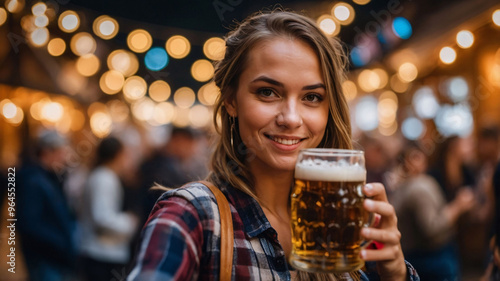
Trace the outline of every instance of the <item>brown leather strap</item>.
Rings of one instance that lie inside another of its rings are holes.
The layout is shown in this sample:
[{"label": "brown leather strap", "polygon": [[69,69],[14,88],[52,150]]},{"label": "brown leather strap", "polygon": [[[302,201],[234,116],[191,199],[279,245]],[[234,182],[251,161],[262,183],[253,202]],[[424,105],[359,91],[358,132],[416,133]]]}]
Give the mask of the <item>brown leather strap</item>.
[{"label": "brown leather strap", "polygon": [[211,183],[207,181],[198,181],[207,186],[212,192],[215,196],[217,203],[220,215],[221,235],[220,268],[220,281],[230,281],[232,274],[233,250],[233,238],[234,240],[232,217],[230,207],[228,202],[224,194],[216,187]]}]

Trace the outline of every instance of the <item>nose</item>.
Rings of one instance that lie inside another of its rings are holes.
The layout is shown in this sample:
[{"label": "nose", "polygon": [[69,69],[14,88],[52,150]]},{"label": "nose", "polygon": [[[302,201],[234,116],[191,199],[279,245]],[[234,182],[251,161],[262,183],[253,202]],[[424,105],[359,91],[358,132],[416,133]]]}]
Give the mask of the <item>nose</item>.
[{"label": "nose", "polygon": [[279,126],[291,129],[299,127],[303,124],[303,120],[300,111],[299,106],[296,101],[292,99],[288,99],[283,101],[281,105],[277,116],[276,121]]}]

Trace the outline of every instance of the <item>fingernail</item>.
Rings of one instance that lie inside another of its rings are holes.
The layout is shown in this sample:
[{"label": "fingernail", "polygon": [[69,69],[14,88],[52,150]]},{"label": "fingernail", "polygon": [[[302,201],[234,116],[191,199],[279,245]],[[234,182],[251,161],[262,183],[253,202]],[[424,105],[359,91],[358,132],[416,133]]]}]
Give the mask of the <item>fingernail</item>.
[{"label": "fingernail", "polygon": [[371,231],[369,230],[371,229],[365,228],[364,228],[360,231],[362,231],[362,235],[366,237],[367,236],[369,236]]},{"label": "fingernail", "polygon": [[366,250],[361,250],[360,254],[362,259],[366,259]]}]

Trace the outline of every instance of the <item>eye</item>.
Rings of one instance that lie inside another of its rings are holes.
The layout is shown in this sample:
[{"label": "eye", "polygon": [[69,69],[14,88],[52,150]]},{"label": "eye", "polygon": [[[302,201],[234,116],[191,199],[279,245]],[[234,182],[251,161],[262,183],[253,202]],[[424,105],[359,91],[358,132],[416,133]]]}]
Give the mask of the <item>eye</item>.
[{"label": "eye", "polygon": [[323,99],[324,99],[322,95],[315,93],[309,93],[305,95],[304,98],[305,101],[315,103],[323,101]]},{"label": "eye", "polygon": [[258,94],[264,97],[270,97],[277,96],[275,92],[272,89],[268,88],[262,88],[257,91]]}]

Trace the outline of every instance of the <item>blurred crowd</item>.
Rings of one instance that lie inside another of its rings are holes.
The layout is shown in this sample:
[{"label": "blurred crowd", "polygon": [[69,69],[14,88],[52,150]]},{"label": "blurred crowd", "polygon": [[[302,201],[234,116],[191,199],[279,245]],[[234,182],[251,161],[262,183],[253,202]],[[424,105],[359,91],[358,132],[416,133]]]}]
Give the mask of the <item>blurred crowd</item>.
[{"label": "blurred crowd", "polygon": [[[158,187],[176,188],[187,182],[204,178],[208,171],[207,165],[210,152],[210,135],[206,132],[188,128],[173,128],[169,127],[162,142],[139,158],[134,156],[136,148],[127,137],[118,135],[106,137],[97,143],[85,165],[68,169],[68,149],[72,144],[67,138],[54,131],[43,131],[37,137],[33,147],[34,155],[25,155],[18,173],[17,202],[18,232],[29,280],[76,280],[80,281],[121,280],[125,277],[141,230],[155,201],[164,189]],[[406,259],[414,265],[423,280],[463,280],[472,272],[481,274],[485,280],[494,280],[500,258],[494,237],[499,233],[499,206],[495,202],[500,190],[500,167],[498,163],[500,151],[500,130],[496,127],[479,129],[475,137],[453,137],[417,142],[390,141],[379,136],[365,135],[358,137],[356,147],[365,151],[368,182],[381,182],[385,184],[389,198],[398,215],[398,226],[402,235],[401,242]]]}]

